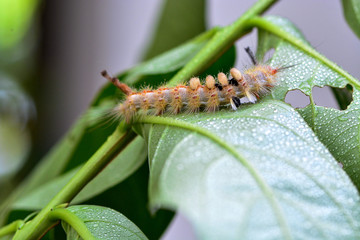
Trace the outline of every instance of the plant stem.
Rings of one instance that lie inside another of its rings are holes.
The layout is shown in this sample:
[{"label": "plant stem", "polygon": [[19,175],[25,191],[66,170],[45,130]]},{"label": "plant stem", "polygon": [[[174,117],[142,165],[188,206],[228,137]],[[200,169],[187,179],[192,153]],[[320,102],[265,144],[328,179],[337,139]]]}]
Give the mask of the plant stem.
[{"label": "plant stem", "polygon": [[294,46],[298,48],[310,56],[315,58],[326,65],[333,70],[343,76],[354,86],[360,88],[360,82],[356,79],[333,62],[328,59],[315,50],[309,45],[308,45],[302,40],[297,38],[283,30],[276,25],[272,23],[261,17],[252,17],[254,18],[248,19],[247,23],[248,27],[257,27],[261,29],[265,30],[277,36],[282,39],[287,41]]},{"label": "plant stem", "polygon": [[136,137],[136,134],[131,130],[122,122],[114,132],[107,140],[76,174],[58,194],[41,210],[37,216],[16,233],[14,239],[38,239],[54,224],[53,220],[49,218],[49,214],[54,207],[63,203],[69,203],[80,191],[87,183],[91,180],[123,149]]},{"label": "plant stem", "polygon": [[247,23],[248,20],[264,12],[278,0],[261,0],[257,2],[236,21],[232,24],[228,26],[221,29],[202,49],[194,58],[190,61],[169,81],[168,85],[171,86],[178,84],[186,80],[202,71],[208,65],[213,62],[219,57],[240,37],[247,33],[250,29]]},{"label": "plant stem", "polygon": [[88,229],[83,221],[73,213],[68,210],[64,208],[57,208],[55,209],[49,213],[49,218],[55,221],[60,220],[62,220],[69,224],[69,225],[75,229],[75,230],[81,237],[82,238],[86,240],[91,239],[95,239],[94,237]]},{"label": "plant stem", "polygon": [[0,229],[0,237],[8,235],[16,232],[18,229],[24,222],[23,220],[19,220],[15,221],[1,228]]}]

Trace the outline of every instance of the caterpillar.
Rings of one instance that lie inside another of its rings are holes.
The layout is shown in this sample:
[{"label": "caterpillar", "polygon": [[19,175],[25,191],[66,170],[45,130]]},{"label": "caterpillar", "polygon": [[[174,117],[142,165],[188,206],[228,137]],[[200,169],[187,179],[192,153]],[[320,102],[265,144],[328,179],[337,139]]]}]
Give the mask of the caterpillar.
[{"label": "caterpillar", "polygon": [[249,55],[254,66],[246,70],[242,73],[236,68],[231,68],[229,77],[223,72],[218,73],[216,82],[214,77],[210,75],[206,77],[204,86],[202,85],[199,78],[195,77],[191,78],[188,85],[181,84],[174,87],[161,87],[154,90],[148,89],[140,91],[135,91],[125,84],[120,82],[119,79],[110,76],[105,70],[101,72],[102,76],[110,81],[126,95],[126,100],[115,107],[114,111],[122,117],[129,124],[137,113],[161,115],[167,112],[174,114],[179,113],[184,110],[190,113],[195,113],[200,111],[201,109],[207,112],[213,112],[218,110],[220,106],[225,106],[230,105],[234,111],[242,104],[241,99],[245,97],[249,102],[254,103],[262,96],[267,94],[276,84],[276,76],[279,71],[292,66],[276,68],[263,64],[257,62],[254,55],[249,48],[244,48]]}]

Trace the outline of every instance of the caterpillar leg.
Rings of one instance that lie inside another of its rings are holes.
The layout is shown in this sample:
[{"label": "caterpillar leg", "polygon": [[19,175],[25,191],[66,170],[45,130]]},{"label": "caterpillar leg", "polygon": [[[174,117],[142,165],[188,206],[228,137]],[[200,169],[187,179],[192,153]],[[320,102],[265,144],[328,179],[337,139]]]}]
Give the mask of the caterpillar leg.
[{"label": "caterpillar leg", "polygon": [[237,109],[241,104],[240,98],[236,97],[232,97],[230,100],[230,103],[233,110],[237,110]]}]

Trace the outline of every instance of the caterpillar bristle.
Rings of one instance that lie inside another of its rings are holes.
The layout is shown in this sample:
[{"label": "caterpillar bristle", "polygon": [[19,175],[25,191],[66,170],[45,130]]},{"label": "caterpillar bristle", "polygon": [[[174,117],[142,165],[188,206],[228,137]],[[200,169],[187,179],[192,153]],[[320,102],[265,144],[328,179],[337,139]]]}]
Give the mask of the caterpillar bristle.
[{"label": "caterpillar bristle", "polygon": [[[256,62],[255,66],[248,69],[242,73],[236,68],[231,68],[229,76],[222,72],[217,75],[217,79],[210,75],[206,77],[204,86],[202,85],[200,79],[196,77],[191,78],[188,85],[182,84],[172,87],[162,87],[153,90],[149,88],[139,91],[135,91],[117,79],[111,77],[105,70],[101,74],[110,81],[124,93],[127,95],[126,100],[115,108],[114,112],[129,123],[137,116],[153,114],[154,115],[161,115],[166,113],[177,114],[181,112],[192,113],[196,113],[202,110],[209,112],[217,111],[220,107],[230,105],[234,111],[243,103],[241,98],[246,98],[250,103],[254,103],[264,95],[269,93],[272,88],[276,85],[276,75],[279,71],[289,67],[274,68],[267,65]],[[254,57],[253,53],[249,50],[246,50],[250,56]]]},{"label": "caterpillar bristle", "polygon": [[301,63],[297,63],[295,64],[282,66],[278,68],[277,67],[277,71],[282,71],[286,69],[294,67],[300,64]]},{"label": "caterpillar bristle", "polygon": [[251,47],[246,47],[245,50],[249,56],[251,60],[254,65],[258,65],[258,61],[256,59],[255,55],[250,48]]}]

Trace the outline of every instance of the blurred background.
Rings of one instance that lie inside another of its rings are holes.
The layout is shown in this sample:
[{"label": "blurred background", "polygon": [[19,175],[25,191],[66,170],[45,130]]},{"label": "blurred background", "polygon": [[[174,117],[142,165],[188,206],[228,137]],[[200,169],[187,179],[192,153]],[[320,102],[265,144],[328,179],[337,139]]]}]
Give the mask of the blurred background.
[{"label": "blurred background", "polygon": [[[163,6],[163,0],[136,0],[132,1],[116,0],[41,1],[37,0],[0,0],[0,181],[4,179],[0,185],[11,178],[11,184],[6,184],[7,188],[14,186],[27,174],[36,163],[61,137],[88,106],[98,90],[106,81],[99,75],[104,68],[115,75],[141,62],[153,37],[154,29],[158,24]],[[299,27],[309,42],[321,53],[345,69],[356,78],[360,78],[360,68],[359,64],[360,48],[359,40],[349,28],[343,16],[341,2],[324,0],[294,0],[290,1],[280,1],[265,14],[285,16]],[[206,28],[229,25],[254,4],[255,0],[207,0],[205,14]],[[177,215],[162,239],[195,239],[190,226],[183,217]],[[255,50],[257,39],[255,30],[237,42],[237,67],[241,68],[250,63],[242,48],[249,46]],[[316,103],[323,106],[338,107],[330,89],[314,89]],[[296,91],[287,96],[286,101],[297,107],[304,107],[309,102],[306,96]],[[181,28],[178,33],[181,37]]]}]

